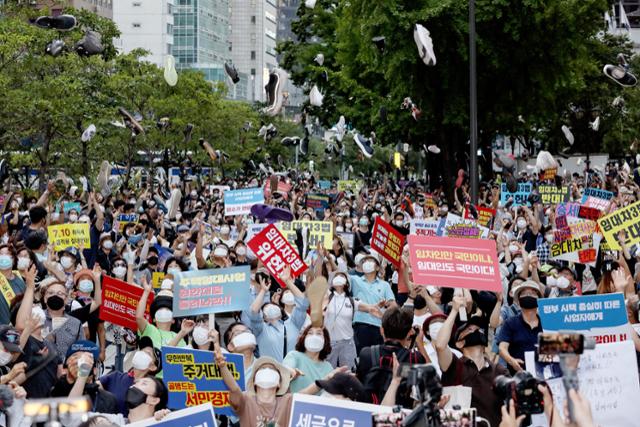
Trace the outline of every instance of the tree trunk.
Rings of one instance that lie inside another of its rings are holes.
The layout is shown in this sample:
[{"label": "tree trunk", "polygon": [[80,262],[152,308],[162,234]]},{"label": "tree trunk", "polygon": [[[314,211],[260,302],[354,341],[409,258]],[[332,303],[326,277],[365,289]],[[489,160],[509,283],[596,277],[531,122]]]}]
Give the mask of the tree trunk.
[{"label": "tree trunk", "polygon": [[47,187],[47,176],[49,165],[49,161],[48,161],[50,145],[51,141],[51,138],[48,134],[39,153],[40,165],[38,176],[38,188],[40,193],[44,192]]}]

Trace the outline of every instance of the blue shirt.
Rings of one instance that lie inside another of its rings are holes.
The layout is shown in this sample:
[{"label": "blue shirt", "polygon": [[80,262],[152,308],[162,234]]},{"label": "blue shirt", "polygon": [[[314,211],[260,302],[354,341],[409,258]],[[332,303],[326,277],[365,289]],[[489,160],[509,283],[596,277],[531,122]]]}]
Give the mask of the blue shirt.
[{"label": "blue shirt", "polygon": [[505,342],[509,342],[509,354],[514,358],[524,360],[525,351],[535,351],[536,345],[538,341],[538,334],[543,331],[540,321],[538,317],[538,325],[534,328],[524,321],[522,313],[515,316],[511,317],[504,322],[498,334],[497,339],[498,343]]},{"label": "blue shirt", "polygon": [[285,321],[280,320],[272,324],[263,320],[262,312],[255,313],[249,312],[250,324],[258,345],[260,356],[269,356],[281,363],[288,352],[294,350],[301,329],[306,319],[306,311],[309,306],[309,301],[305,298],[295,297],[295,307],[290,317]]},{"label": "blue shirt", "polygon": [[[367,304],[376,305],[382,301],[394,301],[395,297],[391,288],[388,282],[376,278],[373,282],[369,282],[364,276],[360,277],[351,274],[350,279],[351,288],[355,299]],[[354,316],[354,323],[362,323],[377,326],[381,326],[381,319],[375,317],[368,313],[357,311]]]},{"label": "blue shirt", "polygon": [[116,397],[120,410],[125,417],[128,415],[128,409],[126,405],[126,394],[128,390],[134,383],[134,378],[132,373],[127,373],[116,371],[112,371],[110,374],[100,377],[100,382],[105,390],[109,391]]}]

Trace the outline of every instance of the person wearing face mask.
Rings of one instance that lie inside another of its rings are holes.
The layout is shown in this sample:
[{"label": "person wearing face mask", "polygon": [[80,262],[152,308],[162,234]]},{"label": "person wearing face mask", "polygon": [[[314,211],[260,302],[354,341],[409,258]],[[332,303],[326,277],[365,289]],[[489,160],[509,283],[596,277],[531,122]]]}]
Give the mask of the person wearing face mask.
[{"label": "person wearing face mask", "polygon": [[517,217],[516,222],[517,231],[520,238],[519,240],[524,243],[524,250],[529,253],[536,250],[537,245],[543,241],[544,237],[544,233],[541,232],[542,227],[538,218],[541,213],[542,205],[536,204],[534,208],[535,209],[535,213],[531,211],[531,209],[526,206],[520,208],[520,216]]},{"label": "person wearing face mask", "polygon": [[0,384],[7,384],[12,381],[16,381],[20,383],[24,382],[25,377],[24,375],[26,366],[25,362],[15,363],[16,361],[23,353],[20,343],[20,333],[10,325],[0,325]]},{"label": "person wearing face mask", "polygon": [[79,251],[73,247],[69,247],[58,253],[59,260],[59,264],[53,273],[60,281],[62,281],[70,288],[73,283],[73,277],[77,270],[80,260]]},{"label": "person wearing face mask", "polygon": [[99,360],[103,362],[105,358],[106,341],[104,323],[99,317],[99,308],[102,302],[101,277],[101,273],[98,266],[94,271],[84,269],[77,272],[73,277],[73,281],[75,293],[75,299],[71,302],[70,315],[76,318],[82,322],[85,329],[85,334],[90,341],[99,343],[101,350],[99,356]]},{"label": "person wearing face mask", "polygon": [[191,344],[192,348],[208,351],[214,351],[214,339],[219,335],[217,332],[213,334],[209,327],[208,316],[198,316],[195,320],[194,326],[190,336],[192,337]]},{"label": "person wearing face mask", "polygon": [[248,327],[243,322],[235,322],[228,327],[223,337],[224,344],[229,352],[237,354],[242,354],[244,358],[244,363],[245,379],[252,375],[257,343],[256,338]]},{"label": "person wearing face mask", "polygon": [[110,233],[106,233],[101,236],[99,244],[100,249],[97,254],[96,258],[96,262],[99,264],[103,271],[109,272],[113,272],[113,263],[115,258],[118,257],[118,253],[114,248],[113,240]]},{"label": "person wearing face mask", "polygon": [[[295,298],[292,292],[288,290],[284,290],[279,294],[274,294],[274,302],[279,302],[280,306],[284,311],[287,317],[289,317],[292,315],[295,308]],[[305,328],[311,323],[310,316],[307,314],[304,322],[301,329]],[[279,301],[277,299],[279,296]]]},{"label": "person wearing face mask", "polygon": [[547,286],[551,288],[548,296],[549,298],[560,297],[566,297],[576,295],[581,295],[580,283],[576,281],[576,274],[573,269],[567,266],[564,266],[559,269],[557,278],[547,277]]},{"label": "person wearing face mask", "polygon": [[6,245],[0,245],[0,323],[7,324],[10,322],[10,307],[14,299],[19,295],[24,293],[25,289],[25,282],[21,277],[14,273],[13,269],[16,264],[16,260],[15,251],[12,246]]},{"label": "person wearing face mask", "polygon": [[485,351],[488,341],[487,333],[481,325],[483,320],[475,316],[471,316],[468,321],[457,328],[454,338],[455,345],[462,352],[463,356],[459,357],[454,354],[449,347],[449,343],[455,322],[461,307],[465,307],[466,303],[464,296],[455,295],[452,301],[452,308],[447,318],[438,332],[435,341],[435,346],[438,357],[438,363],[442,372],[441,382],[443,386],[451,386],[462,385],[472,388],[471,407],[477,408],[478,416],[487,419],[491,425],[500,425],[500,408],[502,401],[496,394],[493,386],[496,375],[508,375],[508,371],[503,366],[494,364],[486,358]]},{"label": "person wearing face mask", "polygon": [[[440,378],[442,372],[438,363],[438,355],[434,344],[442,327],[444,322],[448,316],[441,312],[438,312],[427,317],[422,325],[421,325],[424,337],[424,345],[425,351],[429,359],[428,363],[432,363]],[[458,357],[462,357],[462,353],[457,349],[450,347],[450,350]]]},{"label": "person wearing face mask", "polygon": [[137,349],[133,354],[131,361],[131,367],[128,372],[122,372],[115,370],[100,378],[100,383],[104,389],[114,394],[117,400],[119,408],[119,412],[127,417],[129,411],[126,401],[127,392],[134,384],[139,379],[149,376],[153,376],[160,372],[162,367],[162,359],[160,350],[155,349],[151,340],[149,337],[142,337],[138,339]]},{"label": "person wearing face mask", "polygon": [[175,282],[177,275],[183,271],[187,271],[188,269],[187,265],[179,259],[171,257],[165,261],[165,278],[170,278]]},{"label": "person wearing face mask", "polygon": [[362,216],[358,222],[358,227],[354,234],[353,254],[356,254],[370,246],[370,242],[372,233],[369,227],[369,220],[367,216]]},{"label": "person wearing face mask", "polygon": [[68,213],[68,219],[70,223],[75,223],[78,221],[79,217],[78,213],[75,209],[71,209]]},{"label": "person wearing face mask", "polygon": [[329,332],[323,327],[314,327],[310,325],[303,330],[299,337],[294,351],[289,352],[283,361],[284,366],[288,367],[295,373],[290,385],[290,389],[292,393],[299,392],[329,374],[334,368],[326,359],[331,350]]},{"label": "person wearing face mask", "polygon": [[526,351],[534,351],[536,347],[538,339],[538,334],[542,332],[540,320],[537,312],[538,302],[538,298],[544,297],[541,287],[536,283],[528,279],[522,283],[513,290],[514,297],[518,302],[522,313],[507,320],[502,326],[496,339],[499,344],[499,355],[507,362],[510,372],[514,374],[524,369],[524,356]]},{"label": "person wearing face mask", "polygon": [[549,261],[550,255],[550,248],[554,241],[554,234],[551,226],[547,227],[544,227],[542,231],[544,235],[544,239],[539,239],[537,243],[536,251],[539,262],[540,265],[544,265]]},{"label": "person wearing face mask", "polygon": [[247,246],[242,241],[238,241],[235,246],[234,249],[236,256],[236,258],[233,264],[235,266],[239,266],[250,265],[250,261],[247,257]]},{"label": "person wearing face mask", "polygon": [[221,242],[225,244],[228,247],[233,247],[236,243],[237,241],[231,237],[231,228],[227,223],[223,223],[220,227],[220,235],[219,235]]},{"label": "person wearing face mask", "polygon": [[[390,285],[385,281],[378,278],[379,260],[371,254],[366,254],[361,262],[362,270],[364,274],[362,277],[355,275],[349,276],[354,298],[355,298],[366,304],[379,307],[382,309],[389,309],[397,306],[393,292]],[[383,342],[380,332],[381,320],[370,314],[358,311],[354,317],[354,334],[357,352],[359,353],[364,347],[380,344]]]}]

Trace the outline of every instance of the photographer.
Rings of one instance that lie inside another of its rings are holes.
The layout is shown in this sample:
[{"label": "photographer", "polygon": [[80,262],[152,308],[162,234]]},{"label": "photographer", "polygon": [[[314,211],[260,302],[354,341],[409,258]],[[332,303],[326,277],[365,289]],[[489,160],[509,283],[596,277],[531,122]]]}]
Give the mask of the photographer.
[{"label": "photographer", "polygon": [[491,363],[485,355],[485,350],[488,340],[486,332],[478,324],[479,317],[470,317],[469,321],[460,326],[455,333],[455,344],[464,354],[460,358],[454,355],[448,345],[456,318],[460,310],[466,304],[463,296],[454,296],[452,302],[452,309],[439,332],[435,341],[435,345],[438,356],[438,362],[442,371],[442,386],[449,386],[462,385],[472,388],[471,407],[477,408],[479,416],[485,418],[493,425],[498,425],[500,421],[499,409],[500,402],[493,389],[494,378],[499,375],[509,375],[504,367]]}]

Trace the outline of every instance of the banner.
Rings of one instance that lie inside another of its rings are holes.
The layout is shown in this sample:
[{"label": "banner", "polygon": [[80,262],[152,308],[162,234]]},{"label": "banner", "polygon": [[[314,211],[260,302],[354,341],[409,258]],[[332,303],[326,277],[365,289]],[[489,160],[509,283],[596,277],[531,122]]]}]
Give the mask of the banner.
[{"label": "banner", "polygon": [[248,242],[247,245],[275,278],[283,288],[285,285],[280,279],[280,275],[287,264],[291,267],[291,274],[293,278],[297,277],[308,268],[294,248],[287,241],[274,225],[270,225]]},{"label": "banner", "polygon": [[437,236],[439,228],[444,226],[446,219],[439,220],[411,220],[410,225],[410,235],[427,236]]},{"label": "banner", "polygon": [[508,191],[506,183],[503,183],[501,187],[500,200],[499,206],[505,206],[509,199],[513,199],[513,206],[521,206],[527,204],[527,200],[529,196],[532,191],[532,183],[518,183],[518,187],[516,192],[512,193]]},{"label": "banner", "polygon": [[251,207],[255,204],[260,204],[264,203],[264,194],[262,189],[258,188],[248,188],[237,190],[224,192],[224,200],[225,216],[248,215],[251,211]]},{"label": "banner", "polygon": [[139,214],[119,214],[114,222],[113,229],[121,233],[124,229],[124,226],[128,223],[132,223],[137,224],[139,220]]},{"label": "banner", "polygon": [[561,203],[556,206],[556,217],[578,217],[581,205],[577,203]]},{"label": "banner", "polygon": [[[477,223],[484,227],[488,227],[491,221],[494,217],[496,213],[495,209],[485,207],[475,206],[475,208],[478,214]],[[464,213],[464,219],[477,220],[472,216],[470,208],[465,208]]]},{"label": "banner", "polygon": [[[137,331],[136,313],[136,309],[143,293],[142,288],[103,274],[102,277],[102,304],[99,311],[99,319]],[[151,292],[148,297],[147,304],[145,311],[145,317],[150,323],[149,309],[155,294]]]},{"label": "banner", "polygon": [[[554,260],[561,260],[589,265],[595,268],[600,243],[602,236],[597,233],[588,235],[576,236],[572,235],[566,239],[558,241],[550,245],[550,249],[549,257]],[[554,234],[554,236],[559,236],[559,234]],[[566,228],[561,231],[566,231]]]},{"label": "banner", "polygon": [[78,202],[64,202],[63,205],[63,211],[65,215],[68,214],[69,211],[74,210],[79,214],[81,211],[81,204]]},{"label": "banner", "polygon": [[541,180],[545,181],[546,180],[555,180],[555,176],[557,175],[557,168],[552,168],[550,169],[546,169],[542,171],[541,176]]},{"label": "banner", "polygon": [[489,233],[489,229],[478,225],[477,221],[472,219],[465,219],[456,214],[448,213],[444,226],[439,229],[439,235],[443,237],[469,238],[473,239],[477,239],[481,238],[484,239],[488,238]]},{"label": "banner", "polygon": [[613,198],[614,194],[612,192],[595,188],[586,188],[584,191],[581,202],[583,206],[597,209],[602,211],[606,211],[609,207]]},{"label": "banner", "polygon": [[159,421],[152,417],[145,420],[130,424],[125,425],[129,427],[148,427],[152,426],[159,427],[216,427],[215,414],[211,402],[177,411],[173,411]]},{"label": "banner", "polygon": [[552,204],[565,203],[569,201],[569,186],[562,186],[559,188],[554,185],[540,185],[538,189],[541,199],[541,204]]},{"label": "banner", "polygon": [[389,224],[377,216],[376,218],[372,232],[371,242],[370,244],[372,249],[381,255],[397,268],[400,267],[402,251],[404,244],[404,236]]},{"label": "banner", "polygon": [[330,189],[331,187],[331,181],[327,180],[319,180],[317,183],[319,189],[326,190]]},{"label": "banner", "polygon": [[276,224],[279,230],[291,244],[295,244],[296,236],[296,230],[305,227],[309,228],[310,234],[309,233],[308,247],[313,250],[319,243],[326,249],[331,250],[333,242],[333,222],[327,221],[309,221],[297,220],[299,221],[285,222],[280,222]]},{"label": "banner", "polygon": [[[286,182],[281,180],[278,180],[276,191],[282,195],[285,200],[289,200],[289,191],[291,190],[292,186]],[[269,180],[266,180],[263,189],[264,193],[264,197],[267,198],[271,197],[272,190],[270,184]]]},{"label": "banner", "polygon": [[63,250],[69,247],[79,248],[83,244],[85,249],[90,249],[91,245],[89,228],[89,224],[85,223],[75,223],[73,224],[62,224],[50,226],[48,228],[48,234],[49,242],[53,245],[56,252]]},{"label": "banner", "polygon": [[453,287],[481,290],[496,292],[502,290],[501,279],[495,241],[486,239],[469,239],[417,236],[410,236],[408,240],[413,279],[415,283],[422,285]]},{"label": "banner", "polygon": [[174,287],[173,310],[175,317],[192,316],[203,314],[222,313],[246,310],[251,303],[250,288],[251,266],[240,266],[235,267],[181,272],[174,279]]},{"label": "banner", "polygon": [[339,180],[337,183],[337,187],[338,191],[341,191],[353,193],[358,193],[364,185],[364,182],[361,180]]},{"label": "banner", "polygon": [[320,194],[306,194],[305,207],[313,209],[316,211],[320,210],[321,212],[325,209],[329,208],[330,203],[330,199],[328,195]]},{"label": "banner", "polygon": [[429,209],[437,209],[437,205],[434,198],[433,194],[429,193],[425,193],[424,195],[425,199],[425,207]]},{"label": "banner", "polygon": [[393,408],[385,406],[363,403],[347,400],[337,399],[318,396],[294,393],[291,408],[291,414],[288,427],[372,427],[372,422],[373,414],[393,414]]},{"label": "banner", "polygon": [[251,224],[247,226],[247,231],[246,236],[244,240],[247,242],[253,238],[254,236],[258,234],[263,230],[270,224],[266,223],[258,223],[256,224]]},{"label": "banner", "polygon": [[550,332],[561,331],[575,331],[594,338],[598,344],[630,340],[627,312],[623,293],[613,293],[605,294],[556,298],[546,298],[538,300],[538,310],[543,329]]},{"label": "banner", "polygon": [[[182,409],[211,402],[217,415],[235,415],[229,403],[228,390],[223,381],[218,367],[215,362],[214,352],[198,350],[186,347],[182,348],[162,346],[162,354],[163,380],[169,393],[168,407],[172,409]],[[245,391],[245,380],[243,358],[242,354],[225,353],[228,368],[241,389]]]},{"label": "banner", "polygon": [[620,250],[621,248],[616,239],[617,234],[621,231],[625,231],[625,242],[628,248],[635,244],[640,243],[640,200],[626,207],[623,207],[604,217],[597,220],[598,224],[610,248],[614,250]]}]

